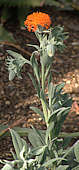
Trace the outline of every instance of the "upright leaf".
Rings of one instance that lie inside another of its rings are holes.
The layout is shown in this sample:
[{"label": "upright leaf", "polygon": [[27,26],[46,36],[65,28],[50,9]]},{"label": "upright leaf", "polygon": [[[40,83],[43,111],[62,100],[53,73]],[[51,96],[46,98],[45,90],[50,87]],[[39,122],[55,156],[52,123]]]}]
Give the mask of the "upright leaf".
[{"label": "upright leaf", "polygon": [[48,127],[46,131],[46,135],[45,140],[46,144],[48,144],[48,140],[52,131],[53,134],[54,124],[54,122],[51,122]]},{"label": "upright leaf", "polygon": [[15,150],[17,157],[17,159],[21,159],[20,156],[20,152],[22,151],[24,144],[27,149],[27,146],[23,139],[21,139],[19,135],[18,136],[17,132],[11,129],[10,128],[11,137],[12,135],[12,140]]},{"label": "upright leaf", "polygon": [[40,133],[40,131],[35,129],[33,126],[33,132],[28,134],[28,136],[29,140],[33,147],[36,147],[45,145],[44,134],[42,133]]},{"label": "upright leaf", "polygon": [[30,109],[31,109],[36,113],[40,115],[43,120],[44,120],[44,116],[42,111],[39,109],[35,107],[31,106]]},{"label": "upright leaf", "polygon": [[74,146],[74,151],[76,158],[76,159],[79,163],[79,139]]},{"label": "upright leaf", "polygon": [[55,169],[57,170],[67,170],[69,166],[67,165],[60,165],[60,166]]}]

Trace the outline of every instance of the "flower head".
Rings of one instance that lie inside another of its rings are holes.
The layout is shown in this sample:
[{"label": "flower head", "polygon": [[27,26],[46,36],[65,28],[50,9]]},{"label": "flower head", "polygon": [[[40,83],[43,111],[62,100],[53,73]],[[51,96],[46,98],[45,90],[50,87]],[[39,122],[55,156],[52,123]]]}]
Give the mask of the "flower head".
[{"label": "flower head", "polygon": [[48,29],[51,23],[51,20],[49,15],[45,13],[39,12],[35,12],[27,16],[27,18],[24,23],[24,24],[28,29],[29,33],[31,30],[34,32],[36,31],[39,25],[47,29]]}]

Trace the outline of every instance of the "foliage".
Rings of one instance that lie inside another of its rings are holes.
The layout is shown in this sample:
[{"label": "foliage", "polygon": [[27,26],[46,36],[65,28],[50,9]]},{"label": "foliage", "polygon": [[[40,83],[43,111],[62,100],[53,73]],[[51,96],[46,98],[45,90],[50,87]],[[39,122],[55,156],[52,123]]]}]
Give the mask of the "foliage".
[{"label": "foliage", "polygon": [[[64,93],[63,90],[65,84],[64,82],[60,84],[54,85],[53,86],[52,79],[51,68],[54,58],[55,53],[57,50],[61,53],[65,46],[64,44],[64,40],[68,37],[66,32],[65,34],[64,29],[65,28],[58,26],[53,27],[55,28],[50,28],[46,30],[40,26],[38,26],[38,28],[35,32],[36,37],[39,41],[39,45],[29,45],[35,47],[35,51],[32,54],[30,61],[26,59],[18,53],[8,50],[9,55],[7,58],[6,62],[9,72],[9,80],[13,80],[16,75],[20,78],[21,78],[21,70],[24,64],[29,64],[29,66],[31,66],[33,70],[33,74],[28,73],[28,74],[31,79],[35,89],[36,89],[38,97],[41,103],[43,109],[39,109],[35,107],[31,106],[31,109],[36,113],[40,115],[45,122],[46,124],[46,130],[41,130],[36,129],[32,126],[31,130],[27,129],[26,134],[28,131],[28,136],[29,144],[25,142],[25,140],[20,137],[18,133],[14,130],[10,128],[10,132],[12,139],[15,151],[15,152],[16,153],[12,152],[13,158],[15,160],[11,161],[1,160],[1,163],[5,164],[2,170],[27,170],[49,170],[47,169],[54,170],[78,170],[79,168],[79,141],[78,141],[71,147],[70,148],[69,143],[71,140],[71,136],[67,136],[65,133],[62,138],[62,136],[61,132],[62,126],[70,110],[72,104],[72,100],[67,93]],[[38,61],[36,58],[37,53],[40,57],[40,68],[39,65]],[[46,95],[45,90],[46,84],[48,82],[48,92]]]},{"label": "foliage", "polygon": [[47,5],[54,6],[58,9],[65,10],[70,10],[68,11],[74,10],[78,10],[79,12],[79,1],[77,0],[45,0],[45,4]]}]

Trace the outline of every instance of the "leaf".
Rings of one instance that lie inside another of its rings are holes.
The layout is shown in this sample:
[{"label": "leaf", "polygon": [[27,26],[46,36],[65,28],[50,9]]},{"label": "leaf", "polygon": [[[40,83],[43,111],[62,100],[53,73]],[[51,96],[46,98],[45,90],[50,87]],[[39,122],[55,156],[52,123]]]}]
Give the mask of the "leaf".
[{"label": "leaf", "polygon": [[24,144],[27,149],[27,146],[23,139],[21,139],[19,135],[18,136],[17,132],[11,129],[10,128],[11,137],[12,135],[12,140],[15,150],[16,154],[18,159],[22,159],[20,157],[20,152],[22,151]]},{"label": "leaf", "polygon": [[20,54],[11,50],[7,50],[8,53],[15,58],[16,58],[21,61],[21,60],[25,62],[23,63],[26,63],[30,65],[31,65],[31,62],[25,58]]},{"label": "leaf", "polygon": [[9,73],[9,81],[12,81],[14,78],[16,74],[15,73],[12,69]]},{"label": "leaf", "polygon": [[60,108],[56,110],[52,112],[53,113],[49,116],[48,123],[49,123],[53,121],[55,120],[53,119],[55,119],[58,112],[63,112],[63,108]]},{"label": "leaf", "polygon": [[43,101],[48,108],[48,104],[46,100],[45,95],[42,89],[41,89],[40,93],[40,97]]},{"label": "leaf", "polygon": [[79,140],[75,143],[74,147],[74,151],[76,158],[76,159],[79,163]]},{"label": "leaf", "polygon": [[51,167],[49,166],[53,165],[53,163],[58,161],[61,160],[67,160],[63,158],[54,158],[52,159],[51,159],[43,164],[42,166],[45,167]]},{"label": "leaf", "polygon": [[58,136],[61,130],[62,125],[63,125],[65,118],[66,120],[66,116],[67,116],[70,109],[70,107],[66,107],[68,108],[62,108],[62,109],[57,115],[57,121],[55,125],[55,135]]},{"label": "leaf", "polygon": [[56,87],[56,90],[59,92],[61,92],[65,85],[65,82],[64,82],[60,84],[59,83]]},{"label": "leaf", "polygon": [[6,164],[2,169],[3,170],[14,170],[14,169],[10,164]]},{"label": "leaf", "polygon": [[34,87],[37,91],[39,98],[40,96],[40,88],[37,84],[36,81],[33,76],[29,73],[28,74],[29,76],[32,81]]},{"label": "leaf", "polygon": [[39,133],[41,132],[33,127],[33,129],[32,133],[29,133],[28,136],[29,140],[31,143],[33,147],[37,147],[40,146],[45,145],[44,136],[44,134],[43,133]]},{"label": "leaf", "polygon": [[49,90],[49,86],[52,80],[52,76],[51,71],[48,77],[48,88]]},{"label": "leaf", "polygon": [[24,64],[27,63],[31,65],[30,61],[29,61],[22,56],[22,55],[10,50],[7,50],[8,53],[14,57],[15,58],[13,58],[9,56],[7,57],[6,62],[7,67],[9,72],[9,80],[13,80],[13,79],[17,74],[18,78],[22,78],[21,75],[21,70]]},{"label": "leaf", "polygon": [[71,137],[65,137],[63,140],[63,142],[62,147],[65,148],[68,146],[72,139]]},{"label": "leaf", "polygon": [[55,85],[54,87],[52,83],[52,81],[49,86],[48,93],[49,102],[49,106],[51,109],[52,101],[52,97],[53,99],[56,91]]},{"label": "leaf", "polygon": [[31,153],[34,155],[32,156],[37,156],[43,153],[47,147],[47,145],[43,145],[45,146],[41,146],[35,147],[35,148],[31,150]]},{"label": "leaf", "polygon": [[32,109],[35,113],[39,114],[42,118],[44,121],[44,116],[42,111],[39,109],[35,107],[31,106],[30,109]]},{"label": "leaf", "polygon": [[48,139],[52,130],[53,130],[54,126],[54,122],[51,122],[48,127],[46,131],[46,135],[45,140],[46,144],[48,144]]},{"label": "leaf", "polygon": [[71,169],[74,170],[79,170],[79,165],[73,168]]},{"label": "leaf", "polygon": [[72,138],[79,137],[79,132],[71,133],[67,133],[61,132],[59,136],[63,138],[68,137]]},{"label": "leaf", "polygon": [[[38,45],[31,44],[27,44],[27,46],[30,46],[36,48],[38,50],[40,50],[40,49]],[[39,51],[37,51],[37,52],[38,52]]]},{"label": "leaf", "polygon": [[35,75],[40,86],[40,79],[39,68],[38,63],[35,57],[35,52],[33,52],[31,57],[30,61],[32,65],[34,72]]},{"label": "leaf", "polygon": [[69,113],[70,107],[62,107],[60,111],[59,113],[58,111],[57,117],[57,121],[62,122],[63,120],[64,118],[65,120],[65,116],[67,113],[68,111]]},{"label": "leaf", "polygon": [[66,169],[70,166],[66,165],[60,165],[60,166],[55,169],[58,170],[68,170]]}]

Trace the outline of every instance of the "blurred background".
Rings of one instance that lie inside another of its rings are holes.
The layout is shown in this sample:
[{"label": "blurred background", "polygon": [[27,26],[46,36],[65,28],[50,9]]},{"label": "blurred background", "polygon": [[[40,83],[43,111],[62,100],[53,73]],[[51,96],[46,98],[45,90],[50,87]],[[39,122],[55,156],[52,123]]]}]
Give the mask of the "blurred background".
[{"label": "blurred background", "polygon": [[5,26],[6,22],[13,21],[16,19],[16,22],[18,22],[18,27],[19,25],[22,30],[24,26],[24,21],[25,17],[29,12],[29,11],[31,8],[47,6],[52,6],[55,8],[53,9],[60,10],[72,11],[74,10],[79,12],[79,0],[0,0],[0,41],[3,41],[7,39],[9,41],[14,41],[14,40],[10,32],[5,29]]}]

